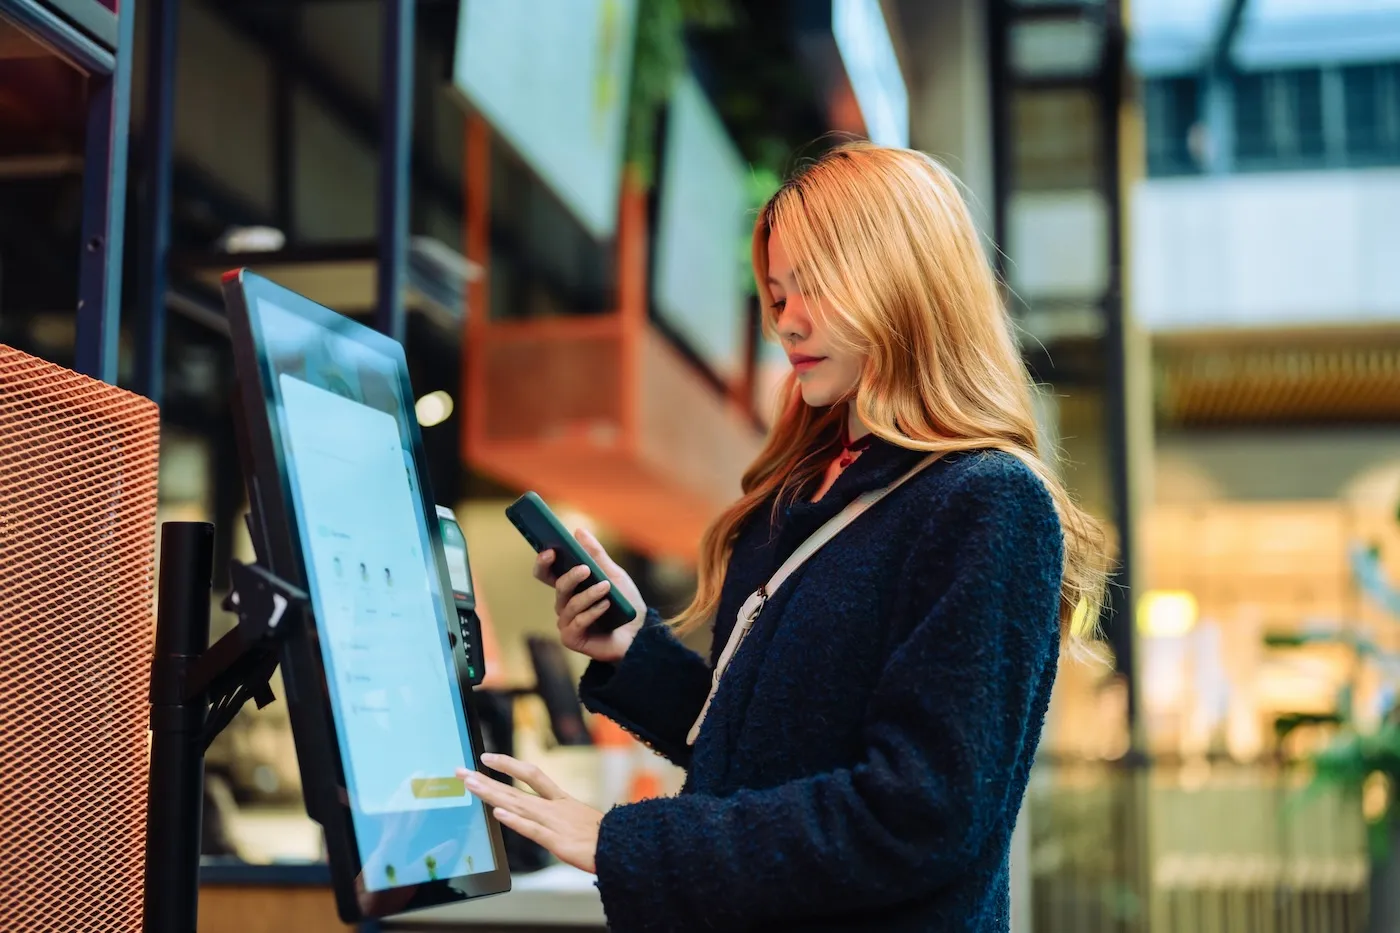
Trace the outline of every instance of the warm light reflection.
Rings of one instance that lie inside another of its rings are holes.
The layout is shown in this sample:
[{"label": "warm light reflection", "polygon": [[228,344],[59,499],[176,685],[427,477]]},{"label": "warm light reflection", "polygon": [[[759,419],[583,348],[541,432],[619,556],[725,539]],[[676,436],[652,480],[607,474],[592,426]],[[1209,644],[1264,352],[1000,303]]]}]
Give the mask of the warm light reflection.
[{"label": "warm light reflection", "polygon": [[1137,619],[1139,631],[1147,637],[1179,637],[1191,631],[1197,622],[1198,608],[1195,596],[1188,591],[1149,591],[1143,595],[1138,604]]},{"label": "warm light reflection", "polygon": [[1367,777],[1363,787],[1362,801],[1364,817],[1369,821],[1374,822],[1383,818],[1389,808],[1391,792],[1390,781],[1384,773],[1374,772]]}]

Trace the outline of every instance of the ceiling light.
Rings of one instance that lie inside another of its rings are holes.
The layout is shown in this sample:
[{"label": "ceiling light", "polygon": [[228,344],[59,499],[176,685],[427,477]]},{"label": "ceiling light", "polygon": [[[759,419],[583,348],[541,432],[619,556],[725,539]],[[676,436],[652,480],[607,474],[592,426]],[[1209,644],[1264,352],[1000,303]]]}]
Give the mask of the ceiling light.
[{"label": "ceiling light", "polygon": [[454,408],[453,398],[446,392],[440,390],[429,393],[418,399],[415,405],[415,410],[418,422],[423,427],[432,427],[442,423],[450,417]]},{"label": "ceiling light", "polygon": [[243,227],[235,226],[227,229],[217,245],[225,252],[229,254],[278,252],[286,246],[286,237],[282,230],[268,226],[249,226]]}]

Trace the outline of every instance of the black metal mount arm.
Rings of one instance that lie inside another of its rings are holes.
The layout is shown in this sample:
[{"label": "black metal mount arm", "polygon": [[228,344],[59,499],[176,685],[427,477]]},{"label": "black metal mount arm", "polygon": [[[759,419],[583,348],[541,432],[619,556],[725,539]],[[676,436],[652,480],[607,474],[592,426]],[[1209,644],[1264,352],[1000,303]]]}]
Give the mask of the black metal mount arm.
[{"label": "black metal mount arm", "polygon": [[286,634],[303,622],[309,602],[307,594],[256,564],[246,564],[235,560],[230,563],[231,589],[221,604],[224,609],[237,615],[238,624],[199,656],[186,673],[185,698],[189,700],[207,696],[210,706],[203,732],[205,750],[251,698],[260,710],[275,700],[269,681],[278,665],[281,641]]}]

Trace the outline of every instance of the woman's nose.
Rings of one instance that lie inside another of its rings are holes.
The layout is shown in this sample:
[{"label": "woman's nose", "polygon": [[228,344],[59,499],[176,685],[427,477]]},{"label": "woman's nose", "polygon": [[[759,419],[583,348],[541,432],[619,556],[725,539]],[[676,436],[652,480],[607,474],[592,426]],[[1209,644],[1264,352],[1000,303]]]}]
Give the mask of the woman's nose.
[{"label": "woman's nose", "polygon": [[776,330],[780,338],[788,342],[797,342],[805,338],[810,330],[804,308],[791,297],[779,313],[776,323]]}]

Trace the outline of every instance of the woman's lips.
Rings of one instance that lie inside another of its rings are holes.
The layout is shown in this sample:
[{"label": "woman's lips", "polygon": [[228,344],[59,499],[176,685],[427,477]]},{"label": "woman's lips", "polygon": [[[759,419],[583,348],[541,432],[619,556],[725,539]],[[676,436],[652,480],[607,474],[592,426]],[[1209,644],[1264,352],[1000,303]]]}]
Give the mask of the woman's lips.
[{"label": "woman's lips", "polygon": [[792,355],[788,358],[795,372],[800,375],[809,371],[826,358],[801,355]]}]

